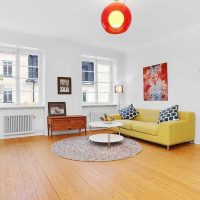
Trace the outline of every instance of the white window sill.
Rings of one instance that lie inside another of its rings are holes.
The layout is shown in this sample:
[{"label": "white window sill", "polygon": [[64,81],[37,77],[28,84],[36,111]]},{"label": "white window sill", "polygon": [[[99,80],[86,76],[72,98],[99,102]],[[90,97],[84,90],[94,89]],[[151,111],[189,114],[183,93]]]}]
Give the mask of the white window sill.
[{"label": "white window sill", "polygon": [[44,105],[40,105],[30,106],[32,105],[28,106],[29,105],[25,106],[19,105],[14,105],[12,106],[1,106],[0,109],[28,109],[26,108],[30,109],[41,108],[45,108],[45,106]]},{"label": "white window sill", "polygon": [[85,104],[81,106],[84,107],[106,107],[111,106],[115,107],[119,105],[116,104]]}]

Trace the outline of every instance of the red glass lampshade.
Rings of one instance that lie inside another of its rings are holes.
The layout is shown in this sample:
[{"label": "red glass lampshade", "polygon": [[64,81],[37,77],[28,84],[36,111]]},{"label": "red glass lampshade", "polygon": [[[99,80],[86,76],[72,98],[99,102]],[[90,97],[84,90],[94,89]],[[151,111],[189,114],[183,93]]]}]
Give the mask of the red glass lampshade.
[{"label": "red glass lampshade", "polygon": [[126,32],[130,25],[132,20],[132,16],[130,11],[128,7],[124,4],[119,2],[115,2],[110,4],[103,10],[101,17],[101,19],[102,25],[106,32],[110,33],[111,34],[120,34]]}]

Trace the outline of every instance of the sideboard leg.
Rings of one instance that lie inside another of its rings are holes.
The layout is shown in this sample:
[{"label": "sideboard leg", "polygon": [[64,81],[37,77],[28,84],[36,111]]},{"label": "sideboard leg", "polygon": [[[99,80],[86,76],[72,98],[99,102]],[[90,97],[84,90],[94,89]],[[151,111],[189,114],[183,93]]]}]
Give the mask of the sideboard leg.
[{"label": "sideboard leg", "polygon": [[168,144],[167,148],[168,152],[170,150],[170,146]]},{"label": "sideboard leg", "polygon": [[49,124],[47,119],[47,125],[48,135],[49,137]]}]

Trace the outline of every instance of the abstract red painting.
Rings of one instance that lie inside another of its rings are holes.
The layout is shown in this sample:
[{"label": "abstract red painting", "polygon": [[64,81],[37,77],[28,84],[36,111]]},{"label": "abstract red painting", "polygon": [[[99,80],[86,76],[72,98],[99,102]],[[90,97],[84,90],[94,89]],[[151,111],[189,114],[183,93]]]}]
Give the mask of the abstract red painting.
[{"label": "abstract red painting", "polygon": [[161,64],[145,67],[143,69],[143,74],[144,92],[144,100],[147,101],[167,101],[168,99],[168,82],[167,67],[167,63],[163,63]]}]

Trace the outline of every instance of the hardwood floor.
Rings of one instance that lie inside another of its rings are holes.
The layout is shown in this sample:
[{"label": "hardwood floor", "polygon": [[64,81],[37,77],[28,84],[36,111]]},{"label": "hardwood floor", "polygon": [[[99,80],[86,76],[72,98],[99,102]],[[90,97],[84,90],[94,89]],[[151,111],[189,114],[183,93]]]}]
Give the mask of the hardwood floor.
[{"label": "hardwood floor", "polygon": [[0,199],[5,200],[21,200],[36,199],[45,200],[50,199],[55,200],[59,199],[72,200],[200,200],[200,145],[186,144],[177,146],[168,151],[163,147],[138,140],[143,145],[143,150],[139,155],[122,161],[104,162],[81,162],[64,159],[52,153],[50,148],[51,144],[59,140],[70,136],[63,135],[61,136],[54,136],[52,139],[45,136],[41,136],[3,140],[0,141]]}]

